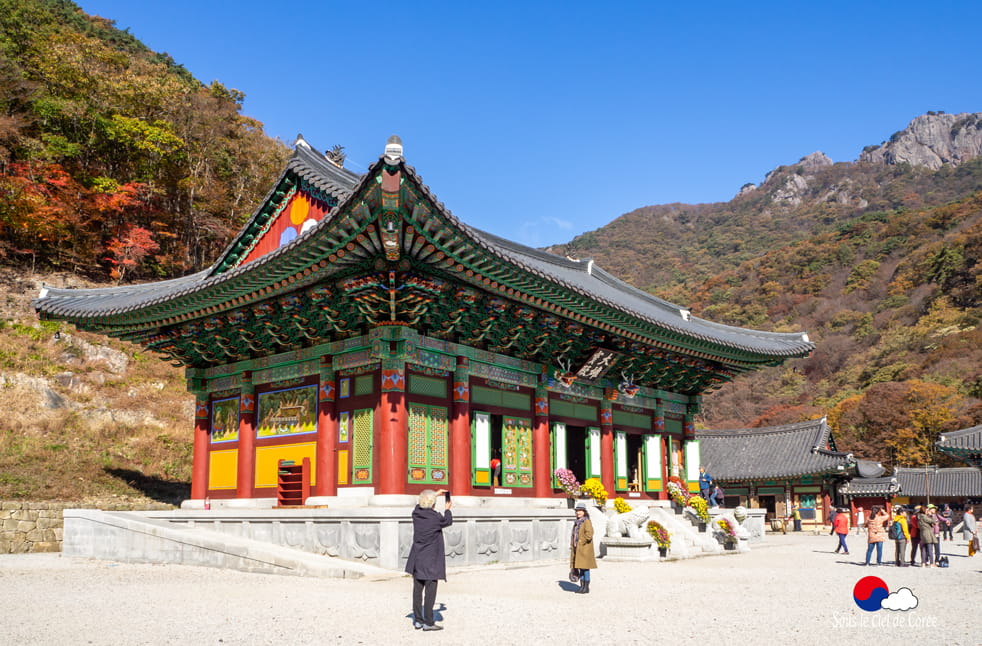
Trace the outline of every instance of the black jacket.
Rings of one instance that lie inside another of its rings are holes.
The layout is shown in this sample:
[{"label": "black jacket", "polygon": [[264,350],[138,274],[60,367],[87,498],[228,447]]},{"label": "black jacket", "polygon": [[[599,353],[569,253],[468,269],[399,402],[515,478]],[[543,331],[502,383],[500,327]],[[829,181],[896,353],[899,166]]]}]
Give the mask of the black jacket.
[{"label": "black jacket", "polygon": [[442,515],[432,509],[425,509],[417,506],[412,513],[413,525],[413,541],[406,565],[405,571],[418,579],[425,580],[446,580],[445,546],[443,537],[442,528],[452,525],[452,515],[450,510],[445,511]]}]

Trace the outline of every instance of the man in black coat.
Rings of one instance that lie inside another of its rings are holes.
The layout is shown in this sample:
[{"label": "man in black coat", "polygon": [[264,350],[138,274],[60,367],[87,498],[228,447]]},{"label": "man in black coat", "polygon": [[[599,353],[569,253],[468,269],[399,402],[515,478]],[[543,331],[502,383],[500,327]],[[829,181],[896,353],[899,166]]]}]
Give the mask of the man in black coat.
[{"label": "man in black coat", "polygon": [[445,548],[442,530],[452,524],[451,503],[448,496],[445,505],[445,511],[442,515],[433,509],[436,497],[447,493],[443,489],[435,491],[427,489],[420,493],[418,504],[412,512],[413,528],[413,541],[406,565],[405,571],[413,576],[413,596],[414,628],[426,630],[442,630],[442,626],[435,624],[433,612],[438,580],[446,580]]}]

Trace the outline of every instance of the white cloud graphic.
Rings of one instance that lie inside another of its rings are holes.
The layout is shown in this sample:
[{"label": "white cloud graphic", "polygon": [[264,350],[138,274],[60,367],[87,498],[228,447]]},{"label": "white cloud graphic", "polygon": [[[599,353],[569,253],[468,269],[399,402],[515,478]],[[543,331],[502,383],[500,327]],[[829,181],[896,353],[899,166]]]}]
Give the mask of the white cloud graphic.
[{"label": "white cloud graphic", "polygon": [[893,611],[906,611],[915,608],[918,604],[918,600],[909,588],[903,587],[892,593],[887,597],[881,601],[881,608]]}]

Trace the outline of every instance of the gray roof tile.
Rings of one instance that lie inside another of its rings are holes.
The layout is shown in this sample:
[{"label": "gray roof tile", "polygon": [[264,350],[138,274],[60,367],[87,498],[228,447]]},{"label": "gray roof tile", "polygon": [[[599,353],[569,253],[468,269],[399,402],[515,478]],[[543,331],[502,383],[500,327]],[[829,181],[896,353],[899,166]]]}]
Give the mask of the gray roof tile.
[{"label": "gray roof tile", "polygon": [[982,425],[972,427],[951,432],[941,433],[940,438],[937,443],[939,450],[951,453],[982,453]]},{"label": "gray roof tile", "polygon": [[730,430],[696,430],[696,436],[700,443],[700,458],[712,477],[723,481],[754,480],[767,480],[817,474],[842,472],[855,462],[851,454],[830,450],[830,431],[825,418],[804,422],[772,427]]},{"label": "gray roof tile", "polygon": [[982,472],[975,468],[970,467],[950,468],[922,467],[898,467],[894,474],[900,485],[900,495],[923,497],[929,493],[933,497],[982,497]]},{"label": "gray roof tile", "polygon": [[[440,210],[442,214],[476,244],[500,258],[560,286],[646,322],[690,338],[757,355],[778,359],[807,355],[814,347],[805,333],[774,333],[718,324],[689,315],[688,310],[648,294],[605,272],[589,260],[578,261],[565,259],[510,241],[463,224],[442,204],[422,182],[413,168],[403,163],[407,174]],[[265,271],[264,266],[313,238],[330,226],[333,214],[343,209],[384,164],[383,157],[375,162],[363,177],[335,166],[309,146],[298,144],[283,174],[294,172],[339,199],[339,207],[304,235],[256,260],[220,274],[213,273],[218,263],[207,270],[172,280],[120,287],[84,290],[45,288],[33,304],[38,312],[61,318],[85,320],[98,318],[117,313],[131,312],[199,291],[250,272]],[[234,248],[238,237],[227,248]]]}]

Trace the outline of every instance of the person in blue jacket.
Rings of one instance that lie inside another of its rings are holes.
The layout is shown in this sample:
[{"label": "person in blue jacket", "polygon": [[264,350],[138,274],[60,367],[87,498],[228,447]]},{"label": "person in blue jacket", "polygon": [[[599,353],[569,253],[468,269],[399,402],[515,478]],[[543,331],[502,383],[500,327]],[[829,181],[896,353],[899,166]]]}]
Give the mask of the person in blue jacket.
[{"label": "person in blue jacket", "polygon": [[430,631],[444,629],[441,625],[435,624],[433,612],[438,580],[446,580],[446,569],[445,546],[442,530],[452,524],[451,502],[447,495],[444,514],[440,514],[434,508],[436,497],[447,493],[442,489],[435,491],[427,489],[419,493],[418,504],[412,512],[413,530],[413,540],[405,569],[413,578],[413,597],[414,628]]},{"label": "person in blue jacket", "polygon": [[710,498],[710,492],[712,488],[712,478],[708,472],[707,473],[704,466],[699,466],[699,487],[702,498],[708,502]]}]

